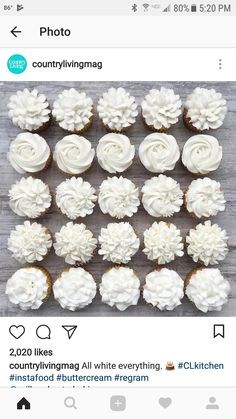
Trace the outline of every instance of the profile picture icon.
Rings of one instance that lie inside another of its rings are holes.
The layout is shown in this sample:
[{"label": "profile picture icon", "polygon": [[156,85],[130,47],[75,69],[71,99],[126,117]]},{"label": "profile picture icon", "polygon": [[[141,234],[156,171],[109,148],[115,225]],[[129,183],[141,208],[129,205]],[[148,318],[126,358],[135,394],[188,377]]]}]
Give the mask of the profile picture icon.
[{"label": "profile picture icon", "polygon": [[17,75],[22,73],[26,70],[27,66],[27,61],[25,57],[19,54],[14,54],[8,59],[7,64],[8,70],[12,73]]}]

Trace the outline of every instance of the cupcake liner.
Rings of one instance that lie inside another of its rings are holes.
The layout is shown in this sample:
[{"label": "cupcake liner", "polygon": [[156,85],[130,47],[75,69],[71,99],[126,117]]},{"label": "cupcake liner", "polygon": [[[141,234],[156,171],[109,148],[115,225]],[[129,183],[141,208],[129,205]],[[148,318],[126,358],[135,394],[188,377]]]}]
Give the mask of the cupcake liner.
[{"label": "cupcake liner", "polygon": [[200,130],[195,127],[191,122],[191,118],[189,117],[187,117],[188,110],[185,107],[183,114],[183,120],[184,124],[186,127],[187,128],[192,131],[196,133],[201,133],[209,130]]},{"label": "cupcake liner", "polygon": [[160,129],[156,129],[153,125],[148,125],[144,117],[143,116],[142,114],[142,119],[144,123],[145,126],[153,132],[165,133],[169,131],[168,130],[172,127],[166,128],[162,126]]},{"label": "cupcake liner", "polygon": [[200,270],[206,269],[205,268],[205,266],[200,266],[196,268],[195,268],[188,273],[184,281],[184,290],[186,290],[186,289],[189,284],[191,280],[192,275],[193,275],[199,271]]},{"label": "cupcake liner", "polygon": [[52,112],[50,107],[47,108],[49,111],[50,109],[49,120],[42,125],[42,126],[35,130],[30,131],[28,132],[34,133],[38,133],[38,134],[47,129],[48,129],[52,122]]}]

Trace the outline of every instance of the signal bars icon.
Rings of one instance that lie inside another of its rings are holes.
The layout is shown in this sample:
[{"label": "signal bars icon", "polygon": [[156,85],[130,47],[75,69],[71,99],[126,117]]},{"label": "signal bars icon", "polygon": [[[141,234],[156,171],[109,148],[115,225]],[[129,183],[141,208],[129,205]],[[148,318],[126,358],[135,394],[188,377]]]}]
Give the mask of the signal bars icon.
[{"label": "signal bars icon", "polygon": [[171,10],[171,5],[168,5],[164,10],[163,8],[162,12],[170,12]]}]

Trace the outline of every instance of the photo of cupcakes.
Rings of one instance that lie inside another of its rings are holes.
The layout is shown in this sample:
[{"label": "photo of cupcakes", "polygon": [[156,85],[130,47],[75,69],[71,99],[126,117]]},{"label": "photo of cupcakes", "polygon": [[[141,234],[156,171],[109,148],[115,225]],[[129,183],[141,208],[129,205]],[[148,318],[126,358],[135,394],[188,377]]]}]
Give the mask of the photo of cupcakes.
[{"label": "photo of cupcakes", "polygon": [[193,131],[200,133],[205,131],[214,130],[220,127],[223,123],[227,110],[226,102],[221,93],[218,92],[214,89],[209,89],[198,87],[187,97],[184,106],[184,113],[183,117],[186,127]]},{"label": "photo of cupcakes", "polygon": [[156,89],[152,89],[145,97],[141,104],[142,112],[142,116],[145,123],[151,130],[159,132],[166,132],[170,128],[177,123],[182,111],[181,112],[182,103],[179,96],[174,93],[173,89],[169,89],[161,86],[160,90]]},{"label": "photo of cupcakes", "polygon": [[50,124],[51,120],[51,111],[46,97],[44,94],[40,94],[36,89],[30,90],[26,88],[22,91],[19,91],[15,94],[10,97],[9,102],[7,106],[9,110],[8,115],[11,120],[15,126],[25,131],[25,130],[33,133],[37,133],[42,131],[47,128]]},{"label": "photo of cupcakes", "polygon": [[129,127],[135,123],[136,118],[138,114],[137,105],[134,97],[129,94],[124,88],[120,87],[116,89],[112,87],[106,92],[102,96],[99,100],[97,108],[98,114],[103,124],[106,129],[112,132],[118,132],[118,133],[126,131]]},{"label": "photo of cupcakes", "polygon": [[214,137],[209,135],[198,134],[191,137],[187,140],[184,146],[182,156],[182,162],[189,172],[199,175],[203,175],[209,173],[218,169],[222,159],[222,148],[219,144],[218,140]]},{"label": "photo of cupcakes", "polygon": [[94,114],[93,103],[92,99],[84,92],[80,92],[73,88],[65,90],[59,94],[56,100],[54,101],[53,106],[52,114],[59,126],[66,131],[76,134],[80,134],[84,132],[89,129],[92,123]]},{"label": "photo of cupcakes", "polygon": [[45,139],[37,134],[33,134],[29,132],[19,134],[11,143],[7,156],[9,161],[12,166],[18,173],[23,174],[27,173],[32,174],[32,173],[36,174],[45,170],[50,166],[52,160],[52,156],[51,151]]},{"label": "photo of cupcakes", "polygon": [[102,298],[102,302],[121,311],[125,311],[128,307],[137,305],[140,295],[140,283],[139,279],[135,273],[134,270],[128,267],[118,267],[113,267],[103,274],[102,279],[100,286],[100,293]]},{"label": "photo of cupcakes", "polygon": [[96,151],[99,165],[105,170],[110,173],[121,173],[128,169],[131,165],[133,161],[135,154],[135,147],[131,143],[128,137],[122,134],[111,133],[103,136],[99,141]]},{"label": "photo of cupcakes", "polygon": [[123,219],[125,216],[130,217],[137,212],[140,204],[139,195],[139,190],[132,181],[128,179],[121,176],[119,177],[114,176],[108,178],[102,182],[99,189],[98,202],[101,210],[104,214],[108,214],[112,217],[119,219]]},{"label": "photo of cupcakes", "polygon": [[51,249],[52,245],[52,237],[50,232],[47,228],[40,224],[35,222],[26,221],[21,225],[17,225],[14,230],[12,230],[8,239],[8,249],[16,260],[21,263],[32,263],[36,262],[41,261],[48,255]]},{"label": "photo of cupcakes", "polygon": [[183,193],[181,189],[179,184],[172,178],[161,174],[157,177],[153,177],[145,182],[142,188],[142,203],[146,211],[152,216],[158,218],[162,218],[171,217],[174,213],[179,212],[183,203]]},{"label": "photo of cupcakes", "polygon": [[143,290],[143,297],[146,302],[154,307],[156,307],[160,310],[166,310],[170,311],[181,305],[181,301],[184,296],[184,282],[178,274],[178,273],[173,270],[165,268],[161,268],[153,271],[146,276],[145,282]]},{"label": "photo of cupcakes", "polygon": [[85,181],[81,178],[71,177],[73,178],[67,179],[58,185],[56,189],[56,202],[57,206],[63,214],[67,216],[70,220],[75,220],[80,217],[84,217],[93,213],[94,207],[97,199],[96,192],[89,182]]},{"label": "photo of cupcakes", "polygon": [[197,309],[205,313],[215,311],[221,311],[224,305],[227,303],[230,290],[230,285],[228,281],[223,276],[219,269],[213,268],[199,268],[190,272],[187,277],[185,283],[185,292],[190,301],[193,302]]},{"label": "photo of cupcakes", "polygon": [[39,309],[49,298],[51,294],[52,284],[50,275],[46,269],[32,265],[34,266],[23,267],[16,271],[8,280],[6,286],[6,293],[11,303],[17,306],[22,310],[26,311],[31,309],[34,310]]},{"label": "photo of cupcakes", "polygon": [[220,261],[224,260],[228,252],[228,237],[226,231],[221,229],[217,224],[211,224],[210,219],[201,224],[198,224],[194,229],[190,229],[189,233],[186,238],[187,248],[187,252],[189,256],[191,256],[194,262],[198,262],[204,264],[205,266],[218,264]]},{"label": "photo of cupcakes", "polygon": [[56,280],[53,285],[53,292],[55,300],[57,300],[62,308],[67,310],[74,311],[80,310],[92,303],[93,300],[96,294],[96,284],[92,275],[84,269],[80,267],[71,267],[62,271]]},{"label": "photo of cupcakes", "polygon": [[47,185],[41,180],[30,176],[26,178],[23,177],[13,185],[9,191],[9,205],[13,212],[19,216],[23,217],[27,217],[33,219],[38,218],[46,214],[49,210],[51,206],[52,198],[48,185]]}]

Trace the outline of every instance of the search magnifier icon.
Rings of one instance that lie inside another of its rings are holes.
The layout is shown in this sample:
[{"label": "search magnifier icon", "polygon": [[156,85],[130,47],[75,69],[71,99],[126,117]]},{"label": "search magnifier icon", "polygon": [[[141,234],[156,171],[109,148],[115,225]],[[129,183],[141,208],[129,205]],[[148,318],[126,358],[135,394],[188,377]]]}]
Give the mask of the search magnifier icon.
[{"label": "search magnifier icon", "polygon": [[76,404],[75,398],[73,397],[69,396],[65,398],[64,401],[64,405],[68,408],[72,408],[77,409]]}]

